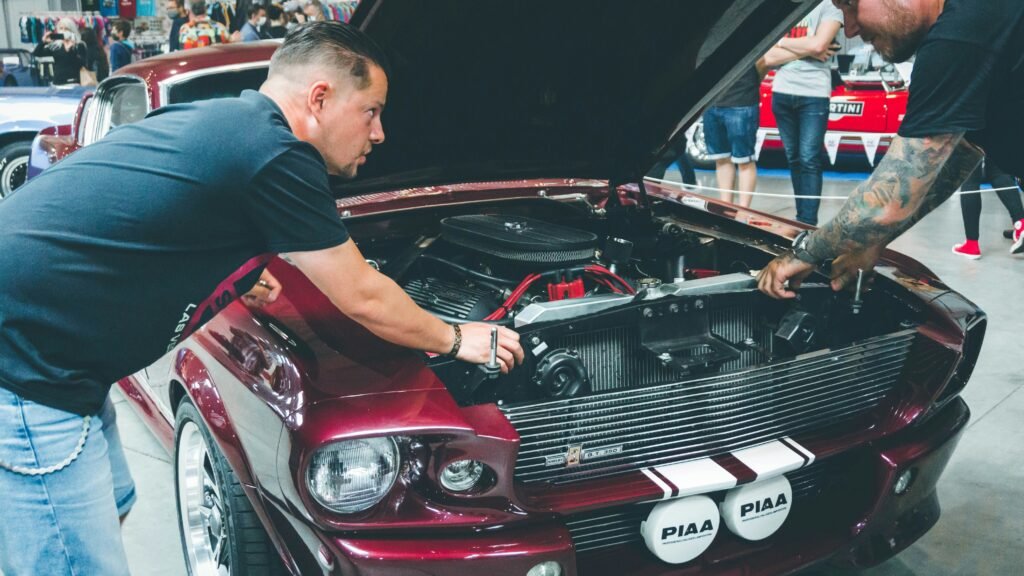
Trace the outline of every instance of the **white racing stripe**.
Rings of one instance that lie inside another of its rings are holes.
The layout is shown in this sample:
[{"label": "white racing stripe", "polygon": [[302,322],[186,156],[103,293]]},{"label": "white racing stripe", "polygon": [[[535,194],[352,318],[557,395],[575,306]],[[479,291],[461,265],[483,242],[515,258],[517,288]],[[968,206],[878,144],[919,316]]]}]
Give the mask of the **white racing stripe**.
[{"label": "white racing stripe", "polygon": [[673,488],[667,484],[656,474],[650,469],[642,469],[641,471],[654,483],[663,491],[663,495],[662,499],[668,499],[672,497]]},{"label": "white racing stripe", "polygon": [[[662,466],[644,471],[649,477],[659,475],[664,478],[672,489],[666,492],[664,498],[673,498],[706,493],[731,488],[737,485],[738,479],[721,466],[708,458]],[[665,483],[658,481],[657,485],[661,486]]]},{"label": "white racing stripe", "polygon": [[[696,460],[644,469],[640,470],[663,491],[662,499],[669,499],[733,488],[738,484],[739,479],[723,467],[710,458]],[[788,436],[756,446],[732,452],[733,456],[756,474],[755,481],[779,476],[785,473],[802,468],[815,462],[815,454]]]},{"label": "white racing stripe", "polygon": [[755,472],[757,479],[771,478],[802,467],[807,459],[802,455],[780,441],[776,440],[771,442],[733,452],[733,456]]},{"label": "white racing stripe", "polygon": [[780,440],[792,448],[796,449],[800,453],[809,461],[804,465],[811,465],[815,460],[815,454],[790,437],[784,437]]}]

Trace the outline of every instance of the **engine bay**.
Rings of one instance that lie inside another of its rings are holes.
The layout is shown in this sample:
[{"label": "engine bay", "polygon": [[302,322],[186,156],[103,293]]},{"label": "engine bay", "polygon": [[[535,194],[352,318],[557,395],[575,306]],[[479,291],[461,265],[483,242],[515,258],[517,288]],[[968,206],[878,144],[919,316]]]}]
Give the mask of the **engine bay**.
[{"label": "engine bay", "polygon": [[[449,323],[480,321],[509,326],[520,332],[526,356],[525,364],[505,376],[492,367],[471,365],[438,355],[427,361],[460,404],[527,402],[571,398],[692,379],[764,365],[915,326],[916,312],[884,289],[871,290],[858,298],[848,293],[834,293],[822,277],[807,279],[795,301],[775,301],[757,291],[755,273],[773,257],[754,245],[717,236],[676,216],[669,207],[626,225],[609,221],[608,215],[583,204],[546,201],[496,204],[489,210],[449,207],[350,222],[349,227],[370,263],[399,284],[417,304]],[[872,307],[872,314],[860,314],[860,307]]]}]

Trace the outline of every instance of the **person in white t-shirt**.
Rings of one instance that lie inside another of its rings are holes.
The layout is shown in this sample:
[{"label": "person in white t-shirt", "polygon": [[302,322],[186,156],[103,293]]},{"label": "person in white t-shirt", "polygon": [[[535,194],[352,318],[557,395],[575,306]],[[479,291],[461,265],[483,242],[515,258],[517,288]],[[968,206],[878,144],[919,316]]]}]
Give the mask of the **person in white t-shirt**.
[{"label": "person in white t-shirt", "polygon": [[[829,102],[832,89],[829,61],[834,53],[834,41],[843,24],[843,13],[827,0],[818,6],[765,57],[769,67],[785,63],[778,71],[773,82],[773,109],[791,173],[794,194],[798,196],[820,196],[823,183],[822,149],[829,115]],[[802,223],[817,225],[820,200],[797,197],[796,202],[796,218]]]}]

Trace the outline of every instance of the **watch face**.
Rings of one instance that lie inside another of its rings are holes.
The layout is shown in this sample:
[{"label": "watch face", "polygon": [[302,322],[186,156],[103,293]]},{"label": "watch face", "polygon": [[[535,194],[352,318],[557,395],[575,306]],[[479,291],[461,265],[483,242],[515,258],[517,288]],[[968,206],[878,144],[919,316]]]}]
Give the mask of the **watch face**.
[{"label": "watch face", "polygon": [[808,231],[801,231],[794,239],[793,244],[793,248],[798,249],[802,248],[805,243],[808,236]]}]

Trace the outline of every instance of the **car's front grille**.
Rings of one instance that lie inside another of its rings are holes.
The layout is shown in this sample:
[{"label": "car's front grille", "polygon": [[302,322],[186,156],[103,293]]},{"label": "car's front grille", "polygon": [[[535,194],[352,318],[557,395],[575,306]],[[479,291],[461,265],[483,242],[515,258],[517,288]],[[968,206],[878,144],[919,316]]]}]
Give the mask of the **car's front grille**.
[{"label": "car's front grille", "polygon": [[[645,520],[656,503],[647,503],[619,507],[572,515],[566,517],[566,524],[570,532],[577,553],[585,552],[642,541],[640,530],[641,522]],[[828,473],[836,468],[826,461],[786,474],[793,489],[793,506],[798,507],[809,499],[818,495],[828,480]]]},{"label": "car's front grille", "polygon": [[[520,452],[515,470],[516,479],[525,483],[540,482],[566,483],[623,473],[649,467],[718,455],[784,437],[819,432],[876,409],[897,384],[916,332],[907,330],[862,341],[840,349],[818,351],[784,362],[681,382],[608,392],[582,398],[501,406],[502,411],[521,436]],[[577,462],[565,458],[570,450],[586,455]]]}]

